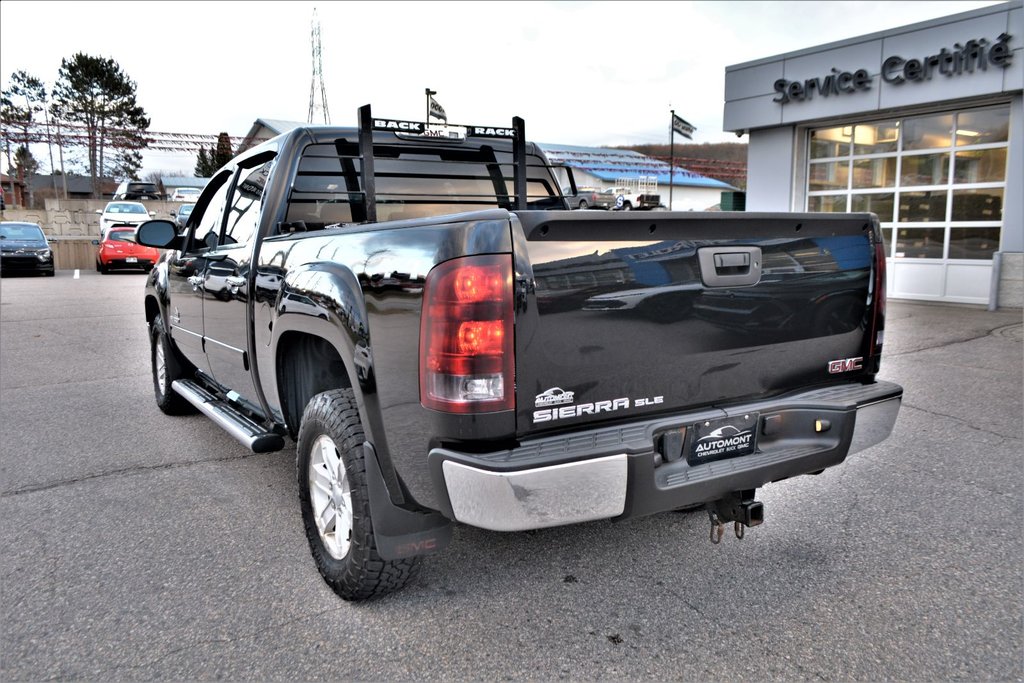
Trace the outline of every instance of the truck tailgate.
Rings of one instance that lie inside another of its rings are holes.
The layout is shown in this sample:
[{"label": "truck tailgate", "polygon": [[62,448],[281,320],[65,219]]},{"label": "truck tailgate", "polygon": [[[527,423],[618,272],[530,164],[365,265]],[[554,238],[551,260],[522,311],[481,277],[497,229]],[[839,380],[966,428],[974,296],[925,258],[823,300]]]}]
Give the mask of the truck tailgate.
[{"label": "truck tailgate", "polygon": [[870,379],[874,309],[875,245],[880,238],[875,217],[870,214],[651,213],[523,212],[513,224],[519,278],[528,293],[516,320],[516,373],[517,433],[522,435],[669,413],[689,408],[720,405],[831,382]]}]

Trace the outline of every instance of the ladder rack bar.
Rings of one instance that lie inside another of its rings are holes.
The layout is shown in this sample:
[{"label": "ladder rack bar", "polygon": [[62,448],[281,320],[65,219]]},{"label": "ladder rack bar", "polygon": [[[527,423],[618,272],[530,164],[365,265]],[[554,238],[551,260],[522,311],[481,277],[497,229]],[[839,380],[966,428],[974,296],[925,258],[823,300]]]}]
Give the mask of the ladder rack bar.
[{"label": "ladder rack bar", "polygon": [[513,117],[513,126],[514,134],[513,141],[514,175],[514,190],[516,197],[516,209],[520,211],[527,210],[527,173],[525,127],[524,119],[520,117]]},{"label": "ladder rack bar", "polygon": [[359,122],[359,144],[362,164],[363,190],[365,200],[366,222],[377,222],[373,143],[373,125],[371,111],[371,106],[367,104],[359,108],[358,114]]}]

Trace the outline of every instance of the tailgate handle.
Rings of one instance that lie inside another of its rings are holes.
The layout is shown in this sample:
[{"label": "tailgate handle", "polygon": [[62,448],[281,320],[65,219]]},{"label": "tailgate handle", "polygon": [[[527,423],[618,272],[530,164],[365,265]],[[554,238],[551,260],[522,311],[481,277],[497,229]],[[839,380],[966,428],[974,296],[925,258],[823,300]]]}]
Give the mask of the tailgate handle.
[{"label": "tailgate handle", "polygon": [[714,260],[717,273],[722,274],[724,269],[739,269],[745,272],[749,269],[750,263],[750,253],[739,253],[731,252],[731,253],[714,254]]},{"label": "tailgate handle", "polygon": [[749,286],[757,284],[760,280],[761,272],[761,247],[731,247],[706,247],[698,250],[698,258],[700,265],[702,280],[705,286],[714,287]]}]

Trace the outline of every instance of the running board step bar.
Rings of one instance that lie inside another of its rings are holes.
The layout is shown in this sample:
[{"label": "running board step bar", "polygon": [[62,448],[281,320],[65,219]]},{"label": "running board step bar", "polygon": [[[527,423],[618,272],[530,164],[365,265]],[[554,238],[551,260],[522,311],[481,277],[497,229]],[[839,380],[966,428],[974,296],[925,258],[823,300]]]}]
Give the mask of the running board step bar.
[{"label": "running board step bar", "polygon": [[218,399],[195,382],[188,380],[177,380],[172,383],[172,389],[241,443],[255,453],[264,453],[278,451],[284,449],[284,438],[275,432],[269,432],[226,402]]}]

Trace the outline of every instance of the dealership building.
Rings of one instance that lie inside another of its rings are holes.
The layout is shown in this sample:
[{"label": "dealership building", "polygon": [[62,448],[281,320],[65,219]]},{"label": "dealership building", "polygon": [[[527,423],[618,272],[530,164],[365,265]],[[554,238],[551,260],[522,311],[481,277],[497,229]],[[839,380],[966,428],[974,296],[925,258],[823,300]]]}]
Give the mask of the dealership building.
[{"label": "dealership building", "polygon": [[746,208],[750,211],[874,212],[881,223],[888,263],[888,295],[893,298],[1019,307],[1024,303],[1024,47],[1024,13],[1020,0],[728,67],[726,71],[724,129],[749,136]]}]

